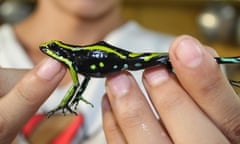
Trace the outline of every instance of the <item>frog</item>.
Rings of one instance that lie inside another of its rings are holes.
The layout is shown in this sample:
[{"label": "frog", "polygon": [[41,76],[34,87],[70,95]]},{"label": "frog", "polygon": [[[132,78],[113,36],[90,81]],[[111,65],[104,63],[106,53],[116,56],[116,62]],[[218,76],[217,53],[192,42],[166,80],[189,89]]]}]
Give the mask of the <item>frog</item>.
[{"label": "frog", "polygon": [[[151,67],[155,67],[161,65],[165,66],[168,70],[174,73],[169,56],[168,52],[132,52],[115,46],[111,44],[104,41],[100,41],[96,43],[88,45],[80,45],[68,44],[58,40],[50,40],[39,45],[40,50],[45,54],[62,63],[69,69],[70,73],[73,83],[64,97],[54,110],[52,110],[47,113],[48,117],[52,116],[55,113],[61,109],[64,115],[67,111],[76,115],[78,115],[76,111],[79,103],[81,101],[93,107],[95,106],[85,98],[83,94],[87,87],[89,82],[92,77],[98,78],[102,78],[117,74],[123,71],[133,71],[146,69]],[[240,64],[240,55],[235,57],[214,57],[217,64]],[[240,81],[229,80],[230,84],[237,87],[240,87]],[[79,81],[78,74],[81,74],[84,78],[82,82]]]}]

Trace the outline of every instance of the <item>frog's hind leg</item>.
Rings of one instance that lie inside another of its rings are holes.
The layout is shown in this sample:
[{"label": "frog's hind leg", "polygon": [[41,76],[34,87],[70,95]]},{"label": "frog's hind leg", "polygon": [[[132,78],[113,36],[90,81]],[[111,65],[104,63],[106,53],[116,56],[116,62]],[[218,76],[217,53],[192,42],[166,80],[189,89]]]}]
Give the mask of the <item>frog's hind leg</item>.
[{"label": "frog's hind leg", "polygon": [[90,77],[85,77],[81,85],[78,90],[76,95],[72,101],[71,104],[72,107],[73,105],[75,110],[76,110],[80,100],[81,101],[82,101],[86,103],[87,104],[91,105],[93,108],[93,104],[92,103],[88,101],[84,98],[83,97],[82,95],[85,90],[86,89],[89,82],[90,81]]},{"label": "frog's hind leg", "polygon": [[48,117],[52,116],[54,113],[60,110],[62,110],[63,114],[65,114],[65,110],[69,111],[69,112],[74,114],[77,115],[77,113],[71,109],[70,105],[69,107],[69,102],[72,101],[73,98],[76,92],[76,90],[79,86],[78,87],[79,83],[78,85],[73,84],[70,88],[65,96],[57,107],[49,112],[47,114]]}]

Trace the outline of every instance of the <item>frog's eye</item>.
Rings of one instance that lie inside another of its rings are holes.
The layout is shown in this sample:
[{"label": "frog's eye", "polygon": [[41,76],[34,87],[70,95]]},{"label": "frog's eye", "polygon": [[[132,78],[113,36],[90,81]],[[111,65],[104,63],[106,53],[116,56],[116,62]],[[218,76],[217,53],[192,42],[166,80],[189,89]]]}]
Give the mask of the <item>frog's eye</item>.
[{"label": "frog's eye", "polygon": [[51,48],[53,48],[57,47],[57,44],[54,42],[51,43],[50,42],[48,46]]}]

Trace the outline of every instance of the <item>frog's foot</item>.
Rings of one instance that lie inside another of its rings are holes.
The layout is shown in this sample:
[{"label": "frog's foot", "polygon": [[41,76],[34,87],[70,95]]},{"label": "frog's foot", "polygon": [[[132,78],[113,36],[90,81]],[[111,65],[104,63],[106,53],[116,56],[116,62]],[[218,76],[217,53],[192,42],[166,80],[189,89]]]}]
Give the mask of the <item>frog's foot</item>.
[{"label": "frog's foot", "polygon": [[55,114],[57,111],[62,110],[62,112],[65,116],[66,115],[66,111],[64,110],[66,110],[71,113],[77,115],[77,114],[78,113],[73,110],[67,105],[65,106],[59,106],[56,108],[48,112],[47,115],[48,118]]},{"label": "frog's foot", "polygon": [[71,104],[72,107],[74,107],[74,110],[78,110],[77,109],[79,102],[80,101],[75,100],[77,101],[73,101]]},{"label": "frog's foot", "polygon": [[74,106],[74,110],[76,110],[79,103],[79,101],[83,101],[84,103],[88,104],[92,107],[94,107],[94,105],[93,104],[82,97],[78,97],[76,98],[71,102],[71,106]]}]

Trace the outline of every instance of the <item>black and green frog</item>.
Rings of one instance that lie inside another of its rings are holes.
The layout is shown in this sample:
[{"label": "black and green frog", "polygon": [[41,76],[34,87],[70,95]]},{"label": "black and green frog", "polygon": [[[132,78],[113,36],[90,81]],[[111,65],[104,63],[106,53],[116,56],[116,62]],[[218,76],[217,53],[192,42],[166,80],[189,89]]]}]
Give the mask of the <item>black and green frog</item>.
[{"label": "black and green frog", "polygon": [[[82,101],[88,104],[93,107],[93,104],[88,101],[83,97],[83,93],[87,87],[88,83],[92,77],[102,78],[111,75],[127,70],[139,70],[160,65],[166,66],[169,70],[173,71],[171,65],[169,58],[168,53],[163,52],[163,53],[158,52],[150,53],[136,53],[125,50],[114,46],[110,44],[103,41],[93,44],[84,46],[67,44],[57,40],[53,40],[40,44],[40,48],[42,52],[66,65],[69,68],[73,83],[65,96],[57,107],[53,110],[48,113],[49,117],[57,111],[62,110],[64,114],[66,109],[68,111],[71,113],[77,114],[75,111],[77,107],[79,102]],[[219,64],[231,63],[236,64],[240,64],[240,57],[215,57],[216,62]],[[230,83],[235,86],[240,87],[240,81],[236,81],[230,80]],[[80,83],[78,77],[78,72],[84,76],[84,80]]]}]

